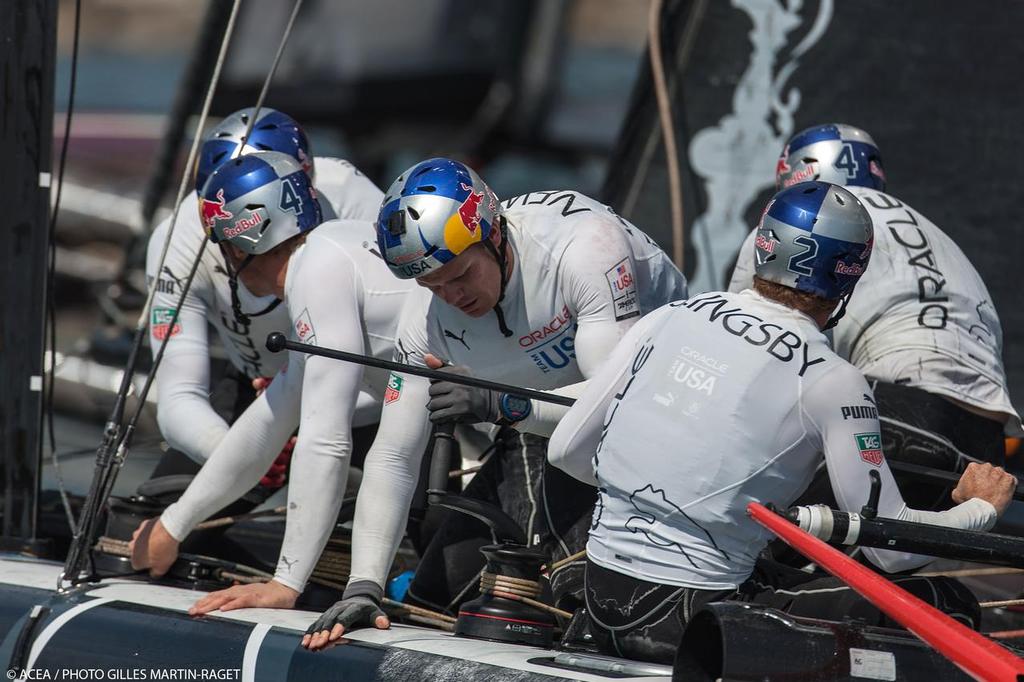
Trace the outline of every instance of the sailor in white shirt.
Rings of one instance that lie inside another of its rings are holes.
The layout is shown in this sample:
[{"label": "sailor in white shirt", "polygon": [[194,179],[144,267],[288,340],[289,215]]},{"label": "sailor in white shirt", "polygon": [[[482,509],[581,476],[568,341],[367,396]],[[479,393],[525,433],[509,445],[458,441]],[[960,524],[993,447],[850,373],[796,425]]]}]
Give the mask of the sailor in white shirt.
[{"label": "sailor in white shirt", "polygon": [[[905,504],[884,457],[869,385],[859,371],[832,351],[822,330],[833,325],[872,255],[872,220],[855,196],[839,186],[811,181],[780,192],[768,204],[756,232],[756,288],[739,293],[711,292],[659,308],[632,328],[556,428],[549,447],[550,462],[581,480],[598,486],[600,492],[588,543],[586,603],[597,643],[609,654],[671,663],[686,621],[701,604],[726,598],[746,598],[764,589],[754,565],[770,534],[746,516],[749,501],[788,507],[810,482],[823,457],[840,509],[858,511],[868,500],[870,470],[880,473],[882,484],[878,516],[977,530],[989,529],[1009,502],[1015,480],[1002,470],[976,464],[965,474],[952,498],[961,504],[945,512],[918,511]],[[921,565],[927,558],[867,548],[864,555],[886,571],[901,571]],[[932,601],[957,600],[957,587],[939,583]]]},{"label": "sailor in white shirt", "polygon": [[[274,579],[267,584],[239,586],[209,595],[192,609],[196,613],[250,606],[291,607],[302,590],[334,526],[344,493],[352,449],[351,428],[359,394],[369,394],[380,404],[386,392],[387,373],[320,357],[291,353],[273,381],[229,429],[180,499],[165,510],[158,522],[141,525],[132,549],[135,568],[149,567],[155,576],[164,573],[176,557],[178,545],[196,524],[253,486],[297,428],[298,434],[290,477],[286,531]],[[413,284],[393,277],[377,251],[373,224],[365,221],[334,220],[321,224],[321,214],[311,182],[297,161],[279,152],[254,152],[222,164],[207,181],[200,197],[212,241],[221,247],[231,269],[255,294],[280,297],[292,339],[380,358],[393,357],[394,337],[399,312]]]},{"label": "sailor in white shirt", "polygon": [[[901,200],[884,192],[885,179],[877,146],[866,132],[841,123],[811,127],[794,135],[783,151],[776,168],[779,189],[812,178],[847,186],[867,210],[875,227],[872,266],[858,284],[857,293],[831,335],[835,352],[858,368],[872,385],[882,428],[883,447],[890,460],[961,472],[969,461],[1004,462],[1004,436],[1022,436],[1021,421],[1011,402],[1002,360],[1002,329],[986,285],[960,248],[931,221]],[[949,489],[896,474],[909,504],[930,510],[949,507]],[[752,287],[754,271],[753,231],[742,247],[728,291],[737,292]],[[813,502],[829,502],[827,479],[822,471],[807,493]]]},{"label": "sailor in white shirt", "polygon": [[[576,395],[606,360],[608,352],[641,316],[665,303],[686,297],[686,279],[651,238],[598,202],[571,190],[532,193],[501,202],[472,169],[449,159],[429,159],[409,169],[388,189],[378,222],[379,249],[397,277],[415,279],[420,286],[402,313],[397,342],[401,361],[438,368],[444,360],[454,371],[570,396]],[[401,534],[431,422],[496,423],[504,426],[495,452],[467,488],[464,495],[499,505],[523,530],[528,541],[557,561],[582,549],[596,492],[546,464],[546,440],[567,408],[395,373],[382,412],[380,431],[367,457],[354,521],[352,571],[345,598],[313,625],[305,643],[315,649],[341,636],[346,628],[387,622],[377,618],[386,575]],[[491,542],[486,526],[468,517],[453,513],[425,553],[406,597],[435,608],[455,611],[461,601],[473,598],[484,559],[477,549]],[[554,599],[570,609],[582,591],[582,561],[574,561],[551,574]]]},{"label": "sailor in white shirt", "polygon": [[[299,161],[314,183],[324,221],[336,218],[373,222],[384,194],[349,162],[339,159],[313,156],[306,134],[295,120],[283,113],[263,106],[247,142],[242,142],[254,109],[248,108],[232,113],[210,131],[201,148],[196,167],[196,192],[182,201],[162,268],[159,262],[170,226],[169,218],[157,226],[149,240],[147,255],[147,280],[157,283],[149,328],[151,347],[155,355],[165,338],[172,336],[163,355],[157,388],[157,416],[162,436],[170,446],[153,473],[153,477],[196,473],[227,432],[230,424],[256,396],[250,382],[275,375],[285,362],[286,354],[270,354],[263,345],[268,333],[290,327],[287,311],[275,295],[255,296],[243,284],[232,279],[219,248],[206,247],[173,329],[168,325],[179,303],[183,284],[205,238],[199,210],[204,205],[215,215],[218,204],[199,204],[198,195],[207,179],[221,163],[239,154],[262,150],[286,153]],[[369,395],[360,398],[359,426],[375,423],[380,412]],[[229,363],[212,363],[208,327],[215,329]]]}]

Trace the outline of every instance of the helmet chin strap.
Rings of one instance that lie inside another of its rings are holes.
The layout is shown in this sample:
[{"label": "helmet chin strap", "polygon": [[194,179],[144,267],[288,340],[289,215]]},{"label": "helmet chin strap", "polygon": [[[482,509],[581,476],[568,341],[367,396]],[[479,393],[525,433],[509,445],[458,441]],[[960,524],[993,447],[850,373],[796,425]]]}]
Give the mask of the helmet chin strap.
[{"label": "helmet chin strap", "polygon": [[246,256],[240,265],[237,270],[229,265],[229,285],[231,296],[232,309],[236,322],[241,325],[248,326],[251,321],[250,317],[242,311],[240,301],[238,294],[238,276],[252,261],[254,257],[252,254]]},{"label": "helmet chin strap", "polygon": [[852,295],[852,291],[850,291],[840,299],[840,303],[836,311],[833,312],[824,325],[821,330],[824,332],[836,326],[840,320],[844,317],[848,303]]},{"label": "helmet chin strap", "polygon": [[232,310],[235,321],[240,325],[247,326],[251,323],[251,318],[266,315],[278,307],[283,301],[279,298],[275,297],[273,301],[262,310],[255,313],[247,314],[242,311],[238,290],[238,275],[251,263],[255,256],[250,254],[245,258],[237,269],[233,267],[222,246],[222,255],[228,276],[228,282],[231,295]]},{"label": "helmet chin strap", "polygon": [[498,299],[493,309],[496,315],[500,331],[506,337],[512,336],[514,332],[507,326],[501,304],[504,298],[508,281],[507,262],[507,225],[505,219],[501,216],[497,217],[501,239],[497,249],[489,238],[484,242],[486,247],[498,263],[500,272],[500,291]]}]

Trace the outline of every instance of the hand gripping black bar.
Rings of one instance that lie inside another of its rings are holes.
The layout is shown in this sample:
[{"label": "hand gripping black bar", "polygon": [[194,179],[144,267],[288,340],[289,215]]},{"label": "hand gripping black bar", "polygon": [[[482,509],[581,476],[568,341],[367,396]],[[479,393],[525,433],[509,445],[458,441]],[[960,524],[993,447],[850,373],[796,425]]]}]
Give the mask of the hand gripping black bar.
[{"label": "hand gripping black bar", "polygon": [[535,390],[495,382],[470,376],[462,375],[379,359],[372,357],[288,340],[282,332],[272,332],[266,338],[266,348],[275,353],[285,350],[300,352],[392,371],[481,388],[501,392],[520,397],[566,406],[572,406],[576,400],[572,398]]},{"label": "hand gripping black bar", "polygon": [[[962,474],[949,471],[940,470],[905,462],[890,460],[888,462],[890,468],[897,476],[901,474],[912,477],[916,477],[919,481],[941,484],[945,483],[955,487],[959,481]],[[1013,499],[1017,501],[1024,501],[1024,484],[1018,482],[1013,493]]]}]

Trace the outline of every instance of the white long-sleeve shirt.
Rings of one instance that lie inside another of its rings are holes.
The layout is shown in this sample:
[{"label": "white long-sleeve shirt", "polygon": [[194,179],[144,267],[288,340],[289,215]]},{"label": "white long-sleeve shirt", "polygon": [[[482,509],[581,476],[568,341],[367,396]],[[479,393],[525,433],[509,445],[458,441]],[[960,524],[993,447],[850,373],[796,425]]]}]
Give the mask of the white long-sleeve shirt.
[{"label": "white long-sleeve shirt", "polygon": [[[666,254],[640,230],[615,215],[609,208],[574,191],[532,193],[503,202],[514,265],[501,306],[512,337],[502,336],[493,313],[473,319],[422,289],[413,295],[403,313],[398,334],[399,360],[422,366],[424,354],[431,353],[450,363],[469,366],[477,377],[574,396],[606,360],[607,354],[640,316],[667,302],[686,296],[686,280]],[[382,585],[404,528],[406,516],[431,426],[427,409],[429,380],[397,373],[391,377],[391,392],[385,399],[377,437],[366,459],[353,529],[352,580],[370,580]],[[516,427],[521,430],[548,436],[567,408],[533,401],[531,416]]]},{"label": "white long-sleeve shirt", "polygon": [[[357,399],[361,392],[383,401],[388,373],[356,364],[289,352],[285,364],[267,389],[236,420],[178,502],[167,508],[160,519],[171,535],[181,541],[199,522],[246,492],[260,479],[297,427],[298,436],[291,465],[286,529],[275,580],[301,592],[332,530],[344,494],[351,451],[351,427]],[[394,278],[377,252],[373,223],[337,220],[316,227],[288,261],[282,307],[288,319],[291,339],[388,360],[394,354],[396,325],[403,302],[416,284]]]},{"label": "white long-sleeve shirt", "polygon": [[[162,271],[155,272],[170,224],[170,217],[157,226],[150,238],[147,255],[147,281],[159,280],[150,319],[150,342],[154,355],[170,330],[172,336],[165,351],[157,383],[157,418],[164,440],[199,463],[206,461],[228,429],[228,424],[210,406],[210,350],[207,325],[213,326],[233,366],[248,377],[273,376],[284,362],[284,356],[269,353],[264,346],[268,333],[288,329],[290,321],[284,306],[273,307],[275,296],[255,297],[239,282],[238,293],[243,311],[250,315],[250,325],[238,324],[233,314],[227,273],[218,247],[208,243],[173,330],[168,328],[189,271],[204,238],[195,194],[188,195],[181,206]],[[316,182],[325,221],[334,217],[374,221],[384,194],[346,160],[318,157],[316,162]],[[375,417],[380,408],[365,395],[361,400],[361,408]],[[266,314],[252,315],[269,309]]]},{"label": "white long-sleeve shirt", "polygon": [[[1021,421],[1010,400],[1002,357],[1002,332],[1000,322],[984,282],[960,248],[934,224],[910,206],[881,191],[860,187],[848,187],[868,210],[874,225],[874,243],[869,265],[857,285],[844,317],[832,332],[836,352],[857,367],[867,378],[912,386],[984,410],[1004,415],[1006,435],[1024,436]],[[743,244],[728,290],[735,292],[752,287],[754,272],[754,231]]]},{"label": "white long-sleeve shirt", "polygon": [[[839,507],[858,512],[868,499],[870,470],[878,470],[882,482],[878,516],[972,529],[988,529],[995,522],[995,508],[978,498],[942,513],[920,512],[906,507],[881,451],[879,423],[870,388],[859,371],[834,353],[812,318],[748,290],[741,293],[709,293],[661,308],[634,325],[556,428],[547,451],[552,464],[600,490],[587,547],[589,559],[604,567],[652,582],[711,590],[734,589],[749,576],[757,556],[771,535],[745,514],[749,501],[788,507],[808,486],[823,454]],[[902,570],[924,564],[924,557],[867,548],[864,553],[884,570]]]}]

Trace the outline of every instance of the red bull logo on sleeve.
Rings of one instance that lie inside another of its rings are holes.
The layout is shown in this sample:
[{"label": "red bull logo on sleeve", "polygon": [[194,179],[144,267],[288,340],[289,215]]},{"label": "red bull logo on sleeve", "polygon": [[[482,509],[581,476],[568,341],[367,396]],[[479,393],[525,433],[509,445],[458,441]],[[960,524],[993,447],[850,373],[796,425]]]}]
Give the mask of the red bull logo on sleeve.
[{"label": "red bull logo on sleeve", "polygon": [[445,246],[453,253],[457,255],[473,244],[481,241],[481,219],[479,211],[484,198],[484,192],[474,192],[472,187],[464,183],[460,183],[461,188],[469,193],[457,210],[447,221],[445,225]]},{"label": "red bull logo on sleeve", "polygon": [[202,224],[208,235],[212,233],[212,230],[216,220],[229,220],[233,218],[233,213],[225,209],[224,190],[220,188],[216,195],[216,200],[210,200],[200,196],[200,215]]}]

